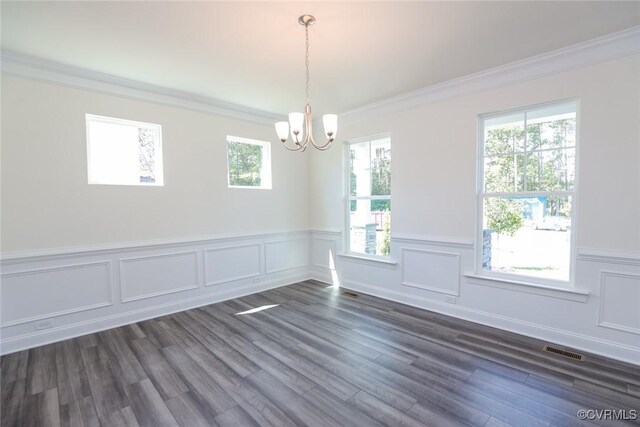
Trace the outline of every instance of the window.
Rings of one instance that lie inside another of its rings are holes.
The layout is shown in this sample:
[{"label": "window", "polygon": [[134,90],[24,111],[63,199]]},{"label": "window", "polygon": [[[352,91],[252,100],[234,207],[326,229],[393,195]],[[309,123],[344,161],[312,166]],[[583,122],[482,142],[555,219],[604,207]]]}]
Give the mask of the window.
[{"label": "window", "polygon": [[477,266],[484,272],[534,277],[543,282],[570,281],[572,277],[572,266],[575,231],[572,227],[573,222],[576,189],[577,101],[542,105],[502,114],[482,116],[479,121],[479,141],[480,145],[478,203],[479,220]]},{"label": "window", "polygon": [[347,180],[348,184],[348,213],[347,225],[349,229],[348,247],[350,252],[388,257],[390,253],[391,201],[391,149],[389,136],[382,136],[363,140],[358,140],[347,144],[348,149],[347,154],[349,175]]},{"label": "window", "polygon": [[163,186],[161,130],[160,125],[86,114],[87,140],[88,176],[88,184]]},{"label": "window", "polygon": [[227,136],[228,183],[228,187],[239,188],[247,188],[272,189],[271,178],[271,166],[270,143],[266,142],[231,136]]}]

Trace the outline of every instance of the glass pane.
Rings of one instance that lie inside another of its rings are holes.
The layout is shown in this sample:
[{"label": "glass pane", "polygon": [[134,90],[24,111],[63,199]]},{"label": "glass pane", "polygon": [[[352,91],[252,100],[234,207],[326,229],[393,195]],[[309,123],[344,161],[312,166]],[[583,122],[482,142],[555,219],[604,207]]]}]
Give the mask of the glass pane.
[{"label": "glass pane", "polygon": [[371,142],[371,148],[370,152],[371,158],[371,194],[376,196],[389,195],[391,194],[391,153],[390,140],[387,138],[379,140],[375,140]]},{"label": "glass pane", "polygon": [[516,152],[520,152],[524,151],[524,113],[510,115],[484,120],[484,156],[490,156],[507,155]]},{"label": "glass pane", "polygon": [[242,186],[259,187],[261,184],[261,173],[263,152],[262,151],[262,146],[255,144],[249,144],[232,141],[228,141],[229,184],[233,186]]},{"label": "glass pane", "polygon": [[524,191],[524,154],[517,154],[515,155],[492,157],[485,157],[484,174],[484,186],[486,192],[503,192]]},{"label": "glass pane", "polygon": [[551,149],[556,149],[575,146],[576,122],[575,103],[561,104],[535,110],[527,113],[527,151]]},{"label": "glass pane", "polygon": [[350,144],[350,151],[349,165],[350,175],[350,195],[353,196],[367,197],[371,195],[371,181],[370,158],[370,146],[368,141],[360,143]]},{"label": "glass pane", "polygon": [[350,251],[359,253],[384,256],[390,256],[391,203],[390,199],[377,200],[363,199],[351,201],[350,210]]},{"label": "glass pane", "polygon": [[155,183],[156,181],[155,171],[156,163],[156,151],[159,147],[158,142],[159,137],[157,129],[149,128],[138,128],[138,135],[139,161],[139,178],[141,183]]},{"label": "glass pane", "polygon": [[527,189],[530,191],[550,191],[569,190],[573,189],[575,178],[575,148],[563,150],[552,150],[536,152],[532,153],[527,156]]},{"label": "glass pane", "polygon": [[571,196],[561,197],[517,198],[485,198],[483,210],[483,239],[482,266],[484,270],[494,271],[568,281],[569,277],[571,241]]}]

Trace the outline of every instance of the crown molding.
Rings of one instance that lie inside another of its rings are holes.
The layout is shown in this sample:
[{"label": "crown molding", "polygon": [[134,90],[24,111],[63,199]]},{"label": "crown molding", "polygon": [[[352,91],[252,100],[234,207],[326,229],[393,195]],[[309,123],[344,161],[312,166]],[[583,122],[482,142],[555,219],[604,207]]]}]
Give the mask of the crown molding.
[{"label": "crown molding", "polygon": [[640,25],[627,29],[539,55],[451,80],[360,107],[340,114],[341,124],[357,122],[375,116],[394,113],[412,108],[424,104],[444,99],[540,78],[640,53]]},{"label": "crown molding", "polygon": [[69,87],[90,90],[131,99],[176,107],[238,119],[267,124],[271,124],[280,119],[281,115],[236,104],[188,92],[181,91],[80,68],[8,51],[1,51],[1,70],[3,74],[44,81]]},{"label": "crown molding", "polygon": [[[539,55],[403,94],[341,113],[339,122],[346,124],[385,114],[390,114],[435,101],[535,79],[640,53],[640,25],[618,32]],[[1,70],[4,74],[45,81],[71,87],[89,90],[164,105],[172,106],[270,125],[282,118],[280,114],[252,108],[204,96],[119,77],[4,50],[1,55]]]}]

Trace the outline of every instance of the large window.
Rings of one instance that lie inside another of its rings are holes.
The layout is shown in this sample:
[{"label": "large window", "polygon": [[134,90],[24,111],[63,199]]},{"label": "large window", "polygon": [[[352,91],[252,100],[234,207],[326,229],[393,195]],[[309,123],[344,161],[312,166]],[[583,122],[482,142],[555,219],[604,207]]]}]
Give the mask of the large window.
[{"label": "large window", "polygon": [[161,129],[160,125],[86,114],[88,173],[88,184],[128,185],[151,185],[159,186],[163,185]]},{"label": "large window", "polygon": [[229,187],[238,188],[248,188],[271,189],[271,168],[270,143],[266,142],[237,137],[231,136],[227,136],[227,143],[228,175],[228,183]]},{"label": "large window", "polygon": [[483,272],[498,273],[517,276],[532,276],[541,281],[570,281],[575,231],[572,227],[574,214],[576,179],[576,155],[577,103],[572,101],[544,105],[501,114],[481,116],[479,126],[479,140],[480,148],[478,202],[479,220],[477,265]]},{"label": "large window", "polygon": [[381,136],[348,143],[348,197],[347,204],[349,237],[348,242],[350,252],[388,257],[390,253],[391,201],[391,149],[389,136]]}]

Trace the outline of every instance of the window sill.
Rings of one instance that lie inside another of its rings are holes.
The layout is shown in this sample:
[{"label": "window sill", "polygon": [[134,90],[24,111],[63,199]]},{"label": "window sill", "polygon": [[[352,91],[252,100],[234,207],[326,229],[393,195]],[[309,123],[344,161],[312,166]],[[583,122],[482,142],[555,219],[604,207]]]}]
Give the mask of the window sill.
[{"label": "window sill", "polygon": [[463,274],[467,279],[472,279],[471,283],[478,285],[498,288],[533,294],[546,296],[579,302],[586,302],[590,294],[589,290],[574,288],[568,288],[530,282],[470,273]]},{"label": "window sill", "polygon": [[397,261],[391,258],[387,258],[369,257],[369,256],[352,253],[341,253],[337,256],[349,259],[349,260],[366,264],[372,264],[381,267],[393,269],[397,268]]}]

